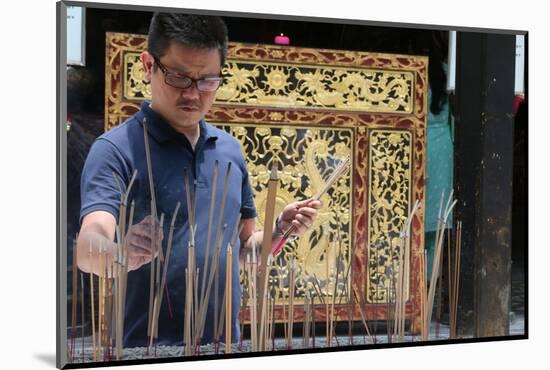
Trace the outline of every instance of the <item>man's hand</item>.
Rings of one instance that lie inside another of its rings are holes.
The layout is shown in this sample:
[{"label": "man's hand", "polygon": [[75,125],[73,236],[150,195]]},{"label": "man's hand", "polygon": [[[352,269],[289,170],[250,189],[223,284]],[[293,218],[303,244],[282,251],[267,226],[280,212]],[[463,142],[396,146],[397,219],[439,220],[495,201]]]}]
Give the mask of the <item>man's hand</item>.
[{"label": "man's hand", "polygon": [[125,240],[125,246],[128,258],[128,270],[135,270],[148,263],[158,255],[159,248],[161,248],[161,243],[163,239],[163,232],[157,219],[153,222],[152,216],[146,216],[140,223],[132,225],[127,232]]},{"label": "man's hand", "polygon": [[304,233],[312,226],[317,214],[317,210],[321,208],[322,204],[319,200],[307,199],[307,200],[290,203],[284,208],[280,216],[280,221],[278,226],[282,232],[286,232],[290,227],[294,226],[294,230],[290,235],[300,235]]}]

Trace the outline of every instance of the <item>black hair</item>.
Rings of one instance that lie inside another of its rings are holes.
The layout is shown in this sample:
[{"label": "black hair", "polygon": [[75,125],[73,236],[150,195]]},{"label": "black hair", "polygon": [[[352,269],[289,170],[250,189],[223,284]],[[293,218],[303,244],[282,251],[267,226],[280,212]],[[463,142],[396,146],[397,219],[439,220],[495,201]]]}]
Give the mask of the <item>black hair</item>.
[{"label": "black hair", "polygon": [[440,47],[430,48],[428,73],[429,75],[429,83],[431,88],[432,94],[430,109],[433,114],[439,114],[443,108],[443,107],[448,95],[446,89],[447,77],[446,72],[443,66],[445,58]]},{"label": "black hair", "polygon": [[196,15],[192,15],[172,13],[155,13],[151,20],[148,35],[148,51],[154,56],[160,58],[164,55],[169,46],[171,41],[187,46],[198,48],[210,49],[214,48],[219,50],[221,65],[224,64],[227,54],[227,50],[228,34],[226,25],[221,18],[216,16]]},{"label": "black hair", "polygon": [[429,59],[428,74],[429,84],[431,91],[431,103],[429,109],[433,114],[439,114],[442,110],[448,95],[446,88],[447,80],[447,75],[444,66],[448,49],[448,45],[447,32],[443,31],[436,31],[418,30],[412,34],[411,41],[410,52],[420,55],[427,55]]}]

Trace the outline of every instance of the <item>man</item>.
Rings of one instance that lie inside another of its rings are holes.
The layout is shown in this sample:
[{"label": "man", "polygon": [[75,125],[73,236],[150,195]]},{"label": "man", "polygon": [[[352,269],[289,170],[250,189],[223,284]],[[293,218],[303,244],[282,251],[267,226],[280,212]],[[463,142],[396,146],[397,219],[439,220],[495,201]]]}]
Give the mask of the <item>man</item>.
[{"label": "man", "polygon": [[[189,232],[185,187],[185,173],[196,186],[196,249],[197,267],[202,268],[205,257],[210,203],[212,197],[214,162],[219,161],[219,172],[216,196],[216,209],[220,211],[224,177],[228,163],[232,164],[224,213],[215,215],[212,225],[217,225],[220,216],[223,224],[232,227],[240,213],[242,230],[233,251],[256,249],[261,243],[263,232],[255,230],[256,211],[246,166],[239,143],[227,133],[206,123],[203,118],[213,104],[215,93],[221,82],[220,74],[227,52],[227,29],[222,20],[216,17],[156,13],[151,22],[148,38],[148,50],[141,54],[146,79],[151,85],[151,102],[142,104],[140,111],[118,127],[99,137],[90,150],[82,175],[81,226],[77,248],[77,264],[83,271],[99,273],[98,259],[100,248],[106,248],[109,263],[114,260],[116,223],[119,216],[120,191],[115,180],[115,174],[127,187],[133,173],[138,172],[129,198],[135,202],[134,224],[128,230],[125,243],[127,248],[129,268],[125,323],[124,346],[147,346],[147,328],[149,293],[149,265],[153,254],[151,246],[162,242],[163,236],[168,234],[168,221],[161,230],[157,219],[151,218],[151,198],[145,152],[144,121],[147,126],[158,216],[162,213],[170,220],[178,201],[182,203],[177,219],[167,281],[168,288],[161,309],[158,330],[158,344],[181,345],[183,337],[183,308],[185,304],[185,273]],[[296,235],[304,233],[312,224],[321,205],[319,201],[307,200],[286,205],[278,220],[272,243],[278,243],[283,232],[294,226]],[[232,339],[238,340],[240,334],[237,318],[240,302],[239,265],[236,257],[232,267],[233,295]],[[208,309],[203,344],[214,340],[213,315],[218,308],[211,297]],[[232,230],[226,230],[223,239],[219,265],[220,276],[225,276],[225,252]],[[212,226],[212,240],[216,228]],[[222,294],[220,288],[218,304]]]}]

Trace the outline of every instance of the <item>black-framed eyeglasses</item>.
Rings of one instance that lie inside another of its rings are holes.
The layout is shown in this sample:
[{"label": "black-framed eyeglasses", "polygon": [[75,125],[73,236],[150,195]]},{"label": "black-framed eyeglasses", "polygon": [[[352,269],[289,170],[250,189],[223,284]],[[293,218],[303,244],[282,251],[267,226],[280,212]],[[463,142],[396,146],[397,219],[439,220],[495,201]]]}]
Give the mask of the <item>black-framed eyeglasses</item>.
[{"label": "black-framed eyeglasses", "polygon": [[223,79],[222,77],[208,77],[200,79],[194,79],[190,77],[177,75],[169,71],[160,61],[156,56],[153,56],[155,62],[161,70],[164,75],[165,83],[173,87],[182,89],[186,89],[192,86],[194,82],[198,90],[204,92],[213,92],[217,90],[220,86]]}]

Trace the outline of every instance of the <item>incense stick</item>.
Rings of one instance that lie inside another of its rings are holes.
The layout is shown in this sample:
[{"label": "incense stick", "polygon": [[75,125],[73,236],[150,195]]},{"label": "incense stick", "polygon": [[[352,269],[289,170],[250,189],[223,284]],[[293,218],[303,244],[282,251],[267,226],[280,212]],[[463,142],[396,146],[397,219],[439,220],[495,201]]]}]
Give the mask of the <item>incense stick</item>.
[{"label": "incense stick", "polygon": [[[437,279],[439,268],[439,263],[440,257],[443,241],[443,234],[448,217],[450,213],[455,205],[457,201],[456,200],[451,203],[451,197],[449,197],[445,211],[443,213],[443,219],[438,224],[439,228],[436,234],[436,239],[438,242],[436,246],[433,263],[431,274],[430,284],[430,288],[428,294],[426,316],[427,316],[426,325],[428,326],[425,331],[428,331],[429,326],[431,322],[431,314],[433,307],[435,291],[435,287],[437,284]],[[451,195],[452,197],[452,190]]]},{"label": "incense stick", "polygon": [[312,329],[312,347],[315,348],[316,348],[316,317],[315,302],[315,298],[312,294],[311,299],[311,304],[313,308],[312,310],[312,314],[311,318],[312,324],[311,323]]},{"label": "incense stick", "polygon": [[232,247],[230,243],[227,248],[226,263],[226,276],[225,299],[225,322],[226,326],[225,335],[225,342],[226,344],[225,353],[231,353],[232,329],[232,323],[233,325],[232,316]]},{"label": "incense stick", "polygon": [[222,196],[217,227],[214,253],[212,257],[216,266],[211,268],[209,272],[208,283],[205,293],[205,295],[200,297],[198,332],[199,337],[202,338],[208,305],[210,297],[210,292],[217,268],[218,263],[217,263],[222,240],[226,225],[223,225],[223,231],[222,228],[222,224],[227,194],[229,187],[229,180],[231,176],[231,170],[232,162],[228,162]]},{"label": "incense stick", "polygon": [[427,252],[425,249],[421,256],[421,284],[420,288],[421,300],[421,304],[420,308],[421,314],[421,338],[423,341],[427,340],[427,333],[425,332],[426,326],[426,312],[425,314],[426,306],[426,300],[427,292],[426,294],[427,284],[426,256]]},{"label": "incense stick", "polygon": [[306,348],[309,347],[309,337],[308,339],[309,331],[309,319],[310,321],[309,312],[309,291],[306,290],[306,293],[304,298],[303,315],[304,315],[302,341],[302,348]]},{"label": "incense stick", "polygon": [[[153,336],[151,336],[149,345],[152,346],[153,338],[156,339],[158,335],[158,323],[160,314],[160,310],[162,303],[166,284],[167,274],[170,259],[173,240],[173,236],[175,225],[176,218],[180,207],[180,202],[177,202],[175,209],[173,213],[170,225],[167,246],[166,257],[163,268],[162,275],[162,279],[159,287],[157,288],[155,301],[153,309],[153,315],[152,328]],[[160,263],[157,268],[157,278],[160,273]],[[163,222],[163,218],[164,214],[162,214],[161,219],[161,226]]]},{"label": "incense stick", "polygon": [[452,272],[452,278],[449,279],[449,283],[450,287],[449,292],[449,315],[450,335],[450,339],[456,338],[457,320],[457,316],[459,289],[460,272],[461,246],[461,237],[462,225],[461,221],[457,221],[457,227],[455,241],[455,250],[454,269]]},{"label": "incense stick", "polygon": [[271,168],[270,178],[268,184],[264,222],[263,238],[261,246],[260,265],[259,293],[260,303],[258,310],[262,316],[259,331],[260,337],[259,350],[265,350],[265,342],[264,334],[265,327],[264,318],[265,313],[267,281],[268,260],[268,256],[272,256],[270,253],[272,246],[273,229],[277,190],[278,186],[278,178],[277,176],[278,166],[273,164]]},{"label": "incense stick", "polygon": [[455,295],[454,308],[453,313],[454,311],[454,335],[456,338],[457,332],[456,334],[457,326],[457,319],[458,305],[460,281],[461,269],[461,257],[462,235],[462,221],[458,221],[458,239],[456,255],[456,266],[455,291],[454,289]]},{"label": "incense stick", "polygon": [[92,255],[92,244],[90,240],[89,257],[92,262],[92,267],[89,274],[90,282],[90,295],[91,309],[92,331],[92,345],[93,359],[94,363],[97,360],[96,355],[96,350],[95,345],[96,345],[95,322],[95,312],[94,308],[95,304],[94,293],[93,262]]},{"label": "incense stick", "polygon": [[366,316],[363,309],[362,304],[361,304],[357,293],[355,289],[353,289],[354,296],[358,306],[361,318],[363,325],[364,326],[368,336],[371,337],[372,337],[367,323]]},{"label": "incense stick", "polygon": [[263,282],[260,278],[260,294],[259,296],[261,300],[260,305],[260,316],[259,339],[260,339],[259,348],[260,351],[264,351],[266,346],[265,334],[266,334],[266,324],[267,315],[266,317],[267,293],[267,286],[268,280],[267,278],[269,273],[273,258],[269,253],[269,248],[268,250],[268,257],[266,263],[267,264],[263,266],[262,273],[264,276]]},{"label": "incense stick", "polygon": [[[207,238],[204,264],[203,271],[203,276],[201,286],[201,299],[202,301],[204,296],[206,283],[206,278],[208,270],[209,258],[209,254],[211,243],[211,230],[213,221],[215,204],[216,194],[217,188],[218,166],[218,162],[219,161],[215,160],[214,165],[212,184],[212,188],[210,209],[208,225],[207,234]],[[218,216],[221,218],[223,215]]]},{"label": "incense stick", "polygon": [[292,349],[293,339],[293,334],[294,312],[294,307],[295,285],[295,261],[293,258],[290,262],[289,283],[289,292],[290,296],[289,303],[289,312],[288,329],[287,334],[288,332],[287,347],[288,349]]},{"label": "incense stick", "polygon": [[143,123],[145,154],[146,152],[146,160],[148,175],[150,192],[151,196],[151,213],[154,217],[154,220],[156,220],[157,214],[157,207],[155,191],[154,186],[153,173],[151,159],[151,155],[148,136],[148,131],[146,122],[146,118],[144,117]]},{"label": "incense stick", "polygon": [[84,331],[85,311],[85,303],[84,282],[84,276],[82,272],[80,273],[81,293],[81,335],[82,351],[81,356],[82,354],[82,362],[84,362]]},{"label": "incense stick", "polygon": [[[218,318],[217,311],[218,307],[219,285],[219,261],[220,255],[218,254],[217,256],[213,256],[214,259],[215,257],[215,261],[214,261],[216,266],[214,274],[214,317],[213,334],[214,338],[216,333],[215,331],[218,325]],[[226,225],[225,224],[224,227],[224,231],[226,227]]]},{"label": "incense stick", "polygon": [[71,305],[72,309],[71,330],[71,343],[69,356],[70,358],[70,362],[74,362],[74,352],[76,332],[77,308],[78,295],[77,294],[77,254],[75,249],[76,245],[76,240],[73,240],[73,247],[72,270],[72,291],[71,295],[72,300]]},{"label": "incense stick", "polygon": [[251,346],[251,351],[257,351],[257,343],[256,330],[257,326],[256,305],[256,290],[255,277],[252,266],[253,262],[250,257],[250,253],[247,253],[247,259],[246,264],[248,281],[249,285],[249,316],[250,324]]},{"label": "incense stick", "polygon": [[[346,157],[338,166],[334,171],[330,178],[312,198],[314,200],[319,200],[332,186],[340,177],[346,173],[349,168],[350,161],[350,157]],[[295,230],[295,226],[293,224],[284,234],[282,238],[276,245],[272,250],[271,254],[274,256],[278,254],[289,237]]]}]

